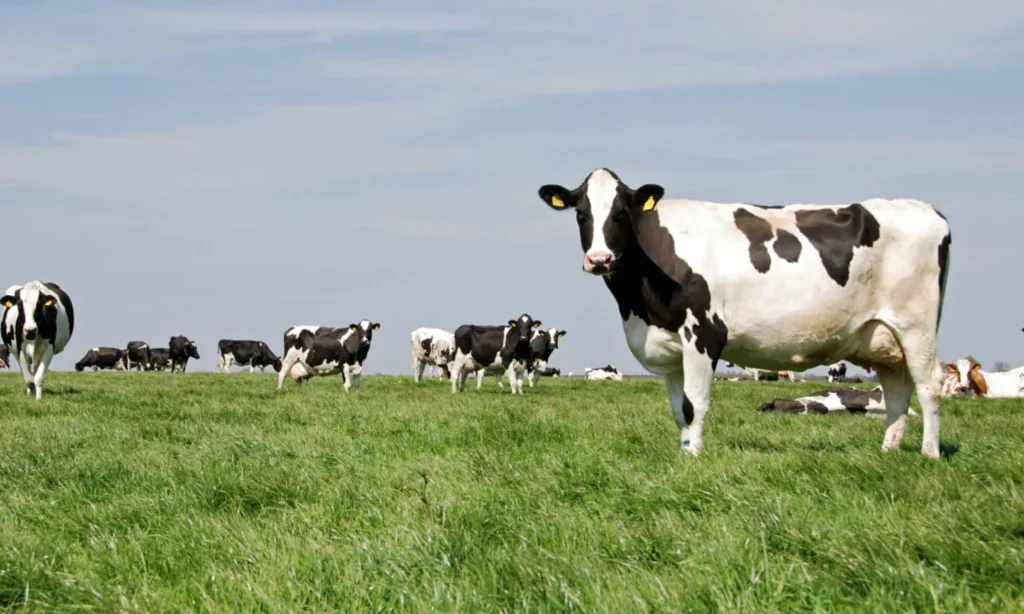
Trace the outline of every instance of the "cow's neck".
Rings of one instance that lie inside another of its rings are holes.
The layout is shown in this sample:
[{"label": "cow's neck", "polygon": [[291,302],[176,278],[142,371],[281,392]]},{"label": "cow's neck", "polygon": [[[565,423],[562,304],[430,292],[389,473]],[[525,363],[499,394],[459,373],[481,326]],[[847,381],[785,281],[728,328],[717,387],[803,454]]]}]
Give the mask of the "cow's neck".
[{"label": "cow's neck", "polygon": [[669,277],[634,243],[622,253],[619,263],[612,275],[605,277],[605,283],[616,299],[622,320],[628,320],[631,313],[643,320],[646,324],[677,332],[683,325],[684,306],[681,286]]}]

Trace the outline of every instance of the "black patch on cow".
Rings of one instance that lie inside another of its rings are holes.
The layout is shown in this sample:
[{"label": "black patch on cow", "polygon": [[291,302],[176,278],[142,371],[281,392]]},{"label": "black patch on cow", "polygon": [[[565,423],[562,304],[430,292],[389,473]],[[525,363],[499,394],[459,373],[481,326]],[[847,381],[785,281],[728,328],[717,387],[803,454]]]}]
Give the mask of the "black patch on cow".
[{"label": "black patch on cow", "polygon": [[948,231],[938,246],[938,253],[937,255],[940,272],[938,280],[940,297],[938,315],[938,320],[941,321],[942,304],[944,299],[944,295],[947,278],[947,270],[951,240],[951,235]]},{"label": "black patch on cow", "polygon": [[692,403],[686,395],[683,396],[682,406],[683,416],[686,424],[688,425],[692,424],[694,417],[694,409]]},{"label": "black patch on cow", "polygon": [[103,347],[90,349],[84,356],[75,366],[76,371],[82,371],[86,368],[105,369],[115,369],[119,363],[123,363],[126,367],[127,351],[119,348]]},{"label": "black patch on cow", "polygon": [[129,361],[135,368],[139,370],[148,369],[151,359],[151,349],[147,343],[143,341],[129,341],[126,347]]},{"label": "black patch on cow", "polygon": [[777,411],[788,413],[804,413],[807,409],[804,403],[799,401],[786,399],[776,399],[769,403],[765,403],[760,406],[758,411],[762,412]]},{"label": "black patch on cow", "polygon": [[749,250],[749,256],[754,269],[761,273],[766,273],[770,270],[771,260],[766,244],[774,236],[771,224],[767,221],[755,215],[744,209],[737,209],[734,213],[734,220],[737,227],[747,238],[750,243]]},{"label": "black patch on cow", "polygon": [[870,391],[868,394],[869,398],[877,402],[881,403],[884,399],[884,394],[883,390],[879,387]]},{"label": "black patch on cow", "polygon": [[44,282],[44,285],[51,291],[56,294],[66,313],[68,321],[68,332],[69,340],[74,329],[75,319],[73,305],[69,297],[57,284],[50,282]]},{"label": "black patch on cow", "polygon": [[692,338],[692,333],[689,327],[685,327],[684,330],[684,334],[685,340],[686,342],[690,342]]},{"label": "black patch on cow", "polygon": [[777,232],[777,238],[773,245],[773,249],[778,256],[788,262],[793,263],[797,262],[801,253],[802,247],[798,238],[794,235],[780,228]]},{"label": "black patch on cow", "polygon": [[223,339],[218,342],[218,350],[222,364],[228,354],[232,355],[236,364],[240,366],[248,366],[254,368],[264,368],[268,366],[274,367],[276,371],[280,371],[281,366],[281,359],[276,356],[265,342],[252,340],[233,340]]},{"label": "black patch on cow", "polygon": [[806,408],[808,412],[812,411],[817,413],[824,414],[830,413],[826,405],[817,402],[811,401],[806,403]]},{"label": "black patch on cow", "polygon": [[147,370],[158,370],[162,371],[172,366],[170,356],[170,352],[168,348],[150,348],[150,362]]},{"label": "black patch on cow", "polygon": [[880,226],[876,218],[858,202],[849,206],[835,210],[829,209],[800,210],[795,213],[797,226],[819,253],[823,264],[829,276],[841,286],[845,287],[849,280],[851,263],[856,247],[871,247],[880,237]]},{"label": "black patch on cow", "polygon": [[428,337],[420,341],[421,349],[428,355],[430,354],[432,343],[432,337]]}]

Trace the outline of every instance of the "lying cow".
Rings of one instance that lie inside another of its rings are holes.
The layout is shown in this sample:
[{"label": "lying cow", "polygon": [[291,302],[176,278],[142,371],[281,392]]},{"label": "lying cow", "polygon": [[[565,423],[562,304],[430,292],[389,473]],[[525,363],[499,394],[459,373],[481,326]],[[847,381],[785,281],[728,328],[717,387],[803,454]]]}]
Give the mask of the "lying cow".
[{"label": "lying cow", "polygon": [[974,397],[997,398],[1019,398],[1024,397],[1024,366],[1006,372],[987,372],[983,370],[981,364],[962,359],[953,364],[945,365],[947,372],[956,377],[956,382],[953,386],[954,392],[972,393]]},{"label": "lying cow", "polygon": [[19,363],[28,395],[34,394],[36,399],[41,399],[43,383],[53,357],[64,350],[71,337],[74,327],[74,310],[70,298],[57,284],[32,281],[22,286],[17,285],[9,287],[0,301],[5,308],[0,333],[4,344],[13,351]]},{"label": "lying cow", "polygon": [[128,371],[128,351],[119,348],[107,347],[97,347],[89,350],[82,359],[75,364],[75,370],[80,372],[87,368],[92,368],[93,372],[103,369],[105,370]]},{"label": "lying cow", "polygon": [[600,368],[584,368],[584,377],[588,380],[605,380],[622,381],[623,377],[621,373],[612,365],[608,365]]},{"label": "lying cow", "polygon": [[[885,415],[886,409],[882,388],[879,386],[869,391],[848,387],[819,391],[798,399],[776,399],[769,403],[764,403],[759,407],[759,411],[764,412],[776,411],[780,412],[801,414],[814,413],[824,414],[843,411],[851,413],[861,413],[879,415]],[[908,414],[914,416],[918,415],[912,409],[908,409]]]},{"label": "lying cow", "polygon": [[358,393],[362,369],[369,352],[374,330],[379,330],[381,324],[362,319],[360,323],[341,328],[306,326],[297,326],[289,328],[284,335],[286,351],[278,378],[278,389],[282,388],[286,376],[290,375],[299,384],[316,376],[343,375],[343,388],[347,393],[352,387]]},{"label": "lying cow", "polygon": [[155,370],[160,371],[165,371],[172,368],[172,361],[170,356],[170,352],[168,348],[150,348],[149,352],[150,356],[150,360],[146,368],[147,371],[151,371]]},{"label": "lying cow", "polygon": [[847,372],[847,368],[845,363],[841,362],[828,366],[827,379],[829,383],[840,382],[844,380]]},{"label": "lying cow", "polygon": [[[883,450],[898,449],[903,438],[910,399],[916,389],[924,414],[923,454],[939,458],[939,385],[941,376],[936,339],[948,269],[951,238],[948,222],[930,204],[908,199],[873,199],[849,205],[796,205],[772,207],[687,200],[662,200],[664,189],[651,183],[632,190],[608,169],[596,169],[573,191],[559,185],[543,185],[538,196],[556,211],[574,210],[584,254],[583,269],[602,279],[617,302],[629,349],[646,370],[664,376],[682,447],[695,456],[703,447],[703,424],[709,407],[713,375],[719,359],[770,370],[803,370],[844,360],[878,372],[888,408]],[[813,287],[815,300],[765,301],[765,297],[804,296]]]},{"label": "lying cow", "polygon": [[415,382],[419,383],[422,379],[425,368],[430,365],[432,378],[435,367],[439,367],[443,378],[450,379],[450,366],[455,357],[456,352],[454,334],[442,329],[421,327],[413,331],[410,336],[413,374]]},{"label": "lying cow", "polygon": [[149,370],[151,361],[150,350],[150,346],[145,341],[129,341],[126,347],[128,364],[129,371],[133,366],[138,370]]},{"label": "lying cow", "polygon": [[267,344],[262,341],[221,339],[218,343],[218,372],[225,372],[230,373],[231,365],[237,365],[243,367],[248,366],[251,374],[258,367],[262,373],[268,365],[272,367],[279,372],[282,366],[282,361],[272,352]]},{"label": "lying cow", "polygon": [[540,376],[545,377],[552,377],[557,378],[561,376],[560,369],[549,367],[540,372]]},{"label": "lying cow", "polygon": [[10,366],[10,352],[9,348],[5,345],[0,345],[0,369],[7,370]]},{"label": "lying cow", "polygon": [[509,380],[512,393],[522,394],[522,376],[530,357],[530,342],[534,328],[540,328],[541,321],[535,321],[526,313],[516,320],[509,320],[507,326],[462,325],[455,332],[456,354],[451,371],[452,392],[462,391],[469,373],[477,372],[477,389],[481,387],[485,371],[504,373]]},{"label": "lying cow", "polygon": [[170,337],[169,344],[169,352],[171,360],[171,370],[173,374],[177,372],[184,373],[186,370],[187,364],[190,358],[199,359],[200,357],[197,346],[195,342],[182,335]]}]

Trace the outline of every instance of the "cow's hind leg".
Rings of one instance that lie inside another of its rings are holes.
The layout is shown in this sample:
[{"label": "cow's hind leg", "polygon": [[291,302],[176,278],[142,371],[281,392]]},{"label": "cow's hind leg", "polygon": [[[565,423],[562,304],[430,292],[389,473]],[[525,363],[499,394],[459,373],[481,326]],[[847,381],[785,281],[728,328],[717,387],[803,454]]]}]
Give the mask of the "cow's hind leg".
[{"label": "cow's hind leg", "polygon": [[907,420],[907,414],[914,388],[905,365],[898,365],[893,367],[878,367],[878,377],[883,391],[886,408],[887,426],[882,447],[883,451],[891,451],[899,448],[903,438]]},{"label": "cow's hind leg", "polygon": [[918,334],[912,332],[904,334],[901,340],[903,344],[907,369],[912,386],[916,387],[917,396],[923,412],[923,436],[921,452],[929,457],[940,458],[940,396],[943,373],[938,357],[933,329],[928,329]]},{"label": "cow's hind leg", "polygon": [[703,424],[710,405],[710,395],[714,369],[712,358],[696,349],[693,343],[683,345],[683,362],[684,380],[683,385],[684,397],[682,401],[684,415],[691,414],[692,418],[688,426],[681,429],[680,443],[682,448],[694,456],[700,455],[703,444]]}]

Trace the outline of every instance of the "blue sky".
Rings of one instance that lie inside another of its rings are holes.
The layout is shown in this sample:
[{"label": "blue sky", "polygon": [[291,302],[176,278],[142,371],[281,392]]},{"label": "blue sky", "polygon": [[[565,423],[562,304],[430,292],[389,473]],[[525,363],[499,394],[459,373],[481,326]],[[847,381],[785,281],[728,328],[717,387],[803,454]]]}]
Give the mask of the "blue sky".
[{"label": "blue sky", "polygon": [[502,322],[524,312],[569,332],[554,363],[568,371],[610,362],[632,373],[639,368],[626,349],[614,301],[601,282],[580,272],[581,255],[574,217],[551,212],[535,195],[544,182],[576,186],[593,167],[610,166],[629,184],[661,183],[669,196],[777,204],[796,202],[846,203],[873,197],[914,197],[934,203],[950,219],[954,236],[951,276],[939,345],[944,360],[973,354],[984,363],[1024,363],[1019,263],[1024,193],[1024,14],[1017,1],[883,1],[571,2],[117,2],[0,4],[0,207],[3,211],[7,285],[38,278],[60,282],[74,299],[80,324],[55,368],[67,369],[90,347],[141,338],[159,346],[179,332],[199,341],[203,369],[213,369],[218,338],[264,338],[276,349],[287,325],[312,323],[343,325],[366,317],[382,323],[367,370],[399,373],[408,371],[408,332],[417,327]]}]

